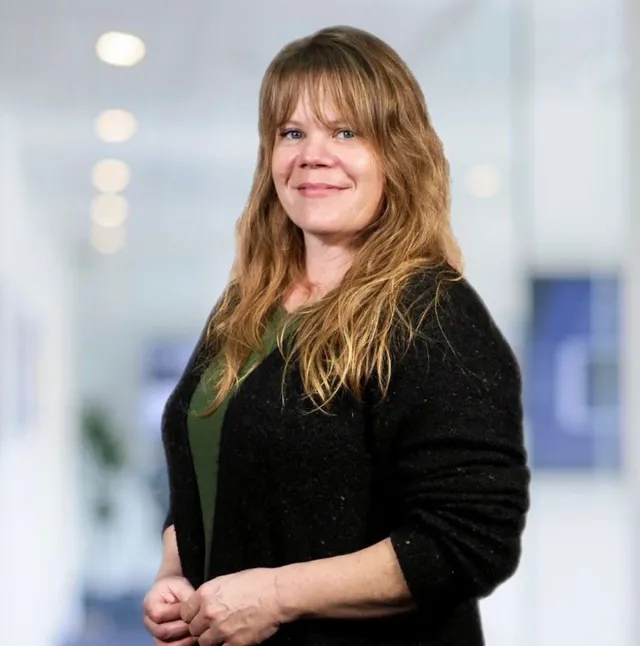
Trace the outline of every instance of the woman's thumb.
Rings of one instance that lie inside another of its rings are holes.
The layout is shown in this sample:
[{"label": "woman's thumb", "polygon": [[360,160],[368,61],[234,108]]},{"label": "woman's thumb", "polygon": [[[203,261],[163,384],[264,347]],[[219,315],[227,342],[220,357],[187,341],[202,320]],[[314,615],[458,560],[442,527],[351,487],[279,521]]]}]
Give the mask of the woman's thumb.
[{"label": "woman's thumb", "polygon": [[194,588],[188,581],[186,578],[177,578],[170,581],[168,586],[172,594],[175,596],[178,601],[182,602],[188,600],[194,592]]}]

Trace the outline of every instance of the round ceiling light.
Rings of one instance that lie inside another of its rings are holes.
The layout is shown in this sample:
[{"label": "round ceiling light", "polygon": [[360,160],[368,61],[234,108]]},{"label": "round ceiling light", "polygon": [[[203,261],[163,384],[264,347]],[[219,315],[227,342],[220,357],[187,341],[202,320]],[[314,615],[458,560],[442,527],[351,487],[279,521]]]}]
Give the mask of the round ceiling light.
[{"label": "round ceiling light", "polygon": [[98,138],[107,143],[121,143],[127,141],[133,137],[137,130],[137,121],[134,115],[130,112],[120,109],[110,109],[104,111],[98,115],[95,124],[95,131]]},{"label": "round ceiling light", "polygon": [[474,195],[481,198],[489,198],[495,196],[499,191],[501,187],[501,178],[498,169],[489,165],[477,165],[470,170],[466,178],[469,191]]},{"label": "round ceiling light", "polygon": [[96,53],[99,59],[110,65],[121,67],[130,67],[139,63],[144,57],[146,53],[146,47],[143,41],[137,36],[122,32],[112,31],[103,34],[99,37],[96,43]]},{"label": "round ceiling light", "polygon": [[125,190],[129,184],[131,179],[131,172],[129,166],[123,161],[116,159],[103,159],[94,166],[92,173],[92,185],[99,191],[103,193],[119,193]]},{"label": "round ceiling light", "polygon": [[91,217],[94,223],[100,227],[105,228],[117,228],[122,226],[126,220],[129,214],[129,205],[126,199],[122,195],[116,194],[100,194],[95,197],[91,204]]},{"label": "round ceiling light", "polygon": [[125,231],[123,227],[115,228],[104,228],[93,225],[90,238],[92,247],[101,254],[114,254],[122,248],[125,240]]}]

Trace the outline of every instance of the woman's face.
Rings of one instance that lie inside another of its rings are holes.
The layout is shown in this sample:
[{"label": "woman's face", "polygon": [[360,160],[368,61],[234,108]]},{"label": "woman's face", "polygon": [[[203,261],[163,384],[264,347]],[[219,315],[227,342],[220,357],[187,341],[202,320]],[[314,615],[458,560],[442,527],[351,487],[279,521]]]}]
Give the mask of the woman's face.
[{"label": "woman's face", "polygon": [[318,121],[306,100],[301,100],[290,119],[277,134],[272,157],[272,174],[278,196],[288,216],[305,234],[328,242],[348,240],[369,225],[376,215],[383,195],[384,177],[377,158],[371,146],[339,120],[331,106],[325,106],[324,116],[331,127],[327,127]]}]

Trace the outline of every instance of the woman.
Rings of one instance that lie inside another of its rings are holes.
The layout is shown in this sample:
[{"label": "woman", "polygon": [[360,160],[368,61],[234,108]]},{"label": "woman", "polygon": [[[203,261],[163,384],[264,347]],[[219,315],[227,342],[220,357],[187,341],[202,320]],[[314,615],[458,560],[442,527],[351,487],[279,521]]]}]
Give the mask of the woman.
[{"label": "woman", "polygon": [[238,250],[232,276],[164,413],[163,432],[171,490],[171,506],[164,533],[164,558],[157,580],[145,601],[145,623],[159,645],[236,646],[254,644],[479,646],[483,641],[477,603],[516,571],[528,498],[529,475],[523,446],[520,374],[516,360],[477,294],[461,275],[459,252],[450,228],[448,171],[442,146],[431,125],[418,84],[398,55],[379,39],[353,28],[330,28],[284,47],[267,70],[260,93],[260,155],[250,198],[239,223]]}]

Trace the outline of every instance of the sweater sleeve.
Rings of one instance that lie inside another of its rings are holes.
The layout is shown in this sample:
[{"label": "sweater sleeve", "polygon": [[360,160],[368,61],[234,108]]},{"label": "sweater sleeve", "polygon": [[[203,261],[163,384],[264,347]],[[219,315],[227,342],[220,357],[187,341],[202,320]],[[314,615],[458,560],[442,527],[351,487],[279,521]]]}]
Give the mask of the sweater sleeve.
[{"label": "sweater sleeve", "polygon": [[410,592],[418,606],[432,608],[488,595],[515,572],[520,558],[520,542],[528,505],[529,473],[524,445],[520,371],[516,359],[476,292],[464,280],[448,284],[436,309],[430,311],[420,337],[402,363],[395,394],[405,402],[396,421],[390,468],[392,505],[396,513],[390,538]]},{"label": "sweater sleeve", "polygon": [[162,531],[163,535],[164,533],[168,528],[174,524],[173,516],[173,512],[171,508],[169,508],[162,526]]}]

